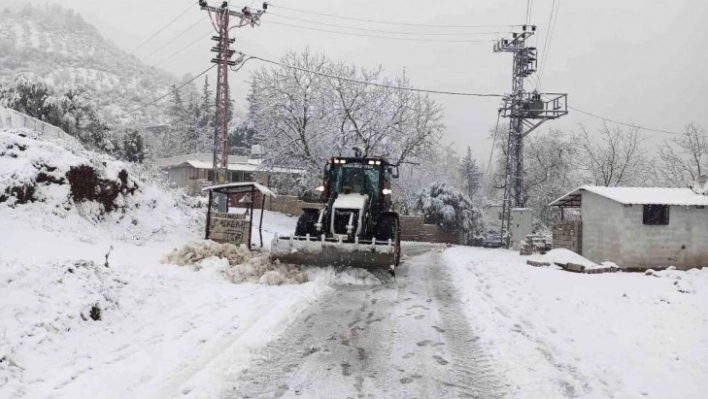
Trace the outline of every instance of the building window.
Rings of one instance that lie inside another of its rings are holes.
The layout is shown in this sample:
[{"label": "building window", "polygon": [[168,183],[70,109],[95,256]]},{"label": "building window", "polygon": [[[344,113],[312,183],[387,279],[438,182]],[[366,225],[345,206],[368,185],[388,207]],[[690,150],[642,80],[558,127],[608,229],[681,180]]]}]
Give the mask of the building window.
[{"label": "building window", "polygon": [[208,170],[207,173],[207,180],[210,182],[214,181],[214,175],[213,170]]},{"label": "building window", "polygon": [[669,211],[670,207],[666,205],[644,205],[643,214],[643,224],[648,225],[669,225]]}]

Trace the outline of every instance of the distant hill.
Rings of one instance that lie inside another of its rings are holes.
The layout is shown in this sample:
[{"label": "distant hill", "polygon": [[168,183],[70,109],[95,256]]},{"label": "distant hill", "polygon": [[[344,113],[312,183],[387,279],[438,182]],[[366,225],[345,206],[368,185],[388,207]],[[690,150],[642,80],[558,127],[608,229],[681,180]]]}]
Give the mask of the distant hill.
[{"label": "distant hill", "polygon": [[56,5],[30,6],[14,11],[7,9],[0,11],[0,81],[9,81],[21,74],[34,74],[58,87],[75,86],[80,85],[88,89],[108,124],[119,125],[134,121],[144,124],[160,124],[165,122],[164,115],[165,104],[140,111],[138,115],[126,115],[125,111],[130,111],[151,100],[158,94],[166,93],[170,86],[177,83],[177,79],[168,73],[146,65],[101,36],[97,29],[75,12]]}]

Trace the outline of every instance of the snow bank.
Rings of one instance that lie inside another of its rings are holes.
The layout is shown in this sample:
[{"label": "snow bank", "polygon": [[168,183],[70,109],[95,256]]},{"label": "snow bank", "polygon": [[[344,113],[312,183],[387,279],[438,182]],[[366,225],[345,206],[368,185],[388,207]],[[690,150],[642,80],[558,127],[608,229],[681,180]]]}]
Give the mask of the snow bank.
[{"label": "snow bank", "polygon": [[267,255],[249,251],[245,245],[237,246],[230,244],[222,244],[212,241],[191,242],[180,248],[174,250],[163,258],[163,263],[169,263],[184,266],[192,266],[197,271],[206,269],[224,277],[235,283],[258,283],[267,285],[300,284],[308,281],[307,275],[303,272],[299,266],[286,264],[272,263]]},{"label": "snow bank", "polygon": [[59,145],[35,139],[38,135],[24,129],[0,130],[0,192],[0,216],[7,222],[28,223],[45,231],[60,233],[70,232],[79,233],[87,231],[98,225],[116,239],[140,241],[153,236],[162,236],[174,229],[192,229],[201,224],[204,217],[201,202],[164,187],[153,178],[157,176],[145,166],[118,161],[106,155],[85,151],[71,152]]},{"label": "snow bank", "polygon": [[[686,271],[668,270],[646,274],[636,273],[616,273],[589,275],[563,272],[552,268],[533,268],[525,265],[526,258],[507,250],[487,251],[475,248],[456,247],[446,251],[444,256],[465,304],[466,316],[472,321],[481,344],[503,368],[509,388],[508,396],[514,398],[607,397],[630,398],[648,397],[665,398],[708,398],[708,381],[705,377],[708,361],[708,269]],[[553,259],[578,262],[578,258],[568,257],[561,252]]]},{"label": "snow bank", "polygon": [[603,267],[572,251],[564,248],[558,248],[550,251],[543,255],[533,255],[528,258],[538,262],[545,262],[553,264],[558,263],[563,264],[572,263],[581,265],[586,267],[586,269],[591,269]]}]

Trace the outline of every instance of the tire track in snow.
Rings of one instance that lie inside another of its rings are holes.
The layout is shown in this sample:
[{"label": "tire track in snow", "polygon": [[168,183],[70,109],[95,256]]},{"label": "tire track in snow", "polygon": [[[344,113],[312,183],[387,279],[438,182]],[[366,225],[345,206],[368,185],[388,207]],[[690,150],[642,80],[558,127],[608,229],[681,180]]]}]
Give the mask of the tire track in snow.
[{"label": "tire track in snow", "polygon": [[478,346],[466,318],[462,317],[457,294],[438,252],[428,252],[413,258],[401,267],[396,281],[372,287],[337,287],[309,308],[277,339],[268,344],[243,372],[234,377],[231,388],[224,392],[224,398],[321,397],[403,398],[420,397],[471,397],[488,398],[501,397],[503,392],[492,361]]}]

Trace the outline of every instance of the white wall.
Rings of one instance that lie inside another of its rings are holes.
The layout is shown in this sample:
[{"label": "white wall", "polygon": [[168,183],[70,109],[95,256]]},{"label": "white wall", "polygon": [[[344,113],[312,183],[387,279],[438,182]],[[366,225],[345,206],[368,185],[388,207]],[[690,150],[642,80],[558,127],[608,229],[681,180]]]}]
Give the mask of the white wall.
[{"label": "white wall", "polygon": [[596,262],[611,260],[624,268],[638,267],[675,266],[686,269],[693,267],[708,266],[708,209],[699,209],[695,207],[671,206],[668,225],[643,225],[643,206],[639,205],[628,207],[592,193],[584,192],[582,196],[583,232],[583,255]]},{"label": "white wall", "polygon": [[610,260],[619,264],[621,256],[621,236],[620,232],[622,229],[619,222],[623,217],[623,205],[595,194],[584,191],[582,194],[581,211],[582,215],[582,255],[595,262],[601,262],[606,260]]}]

